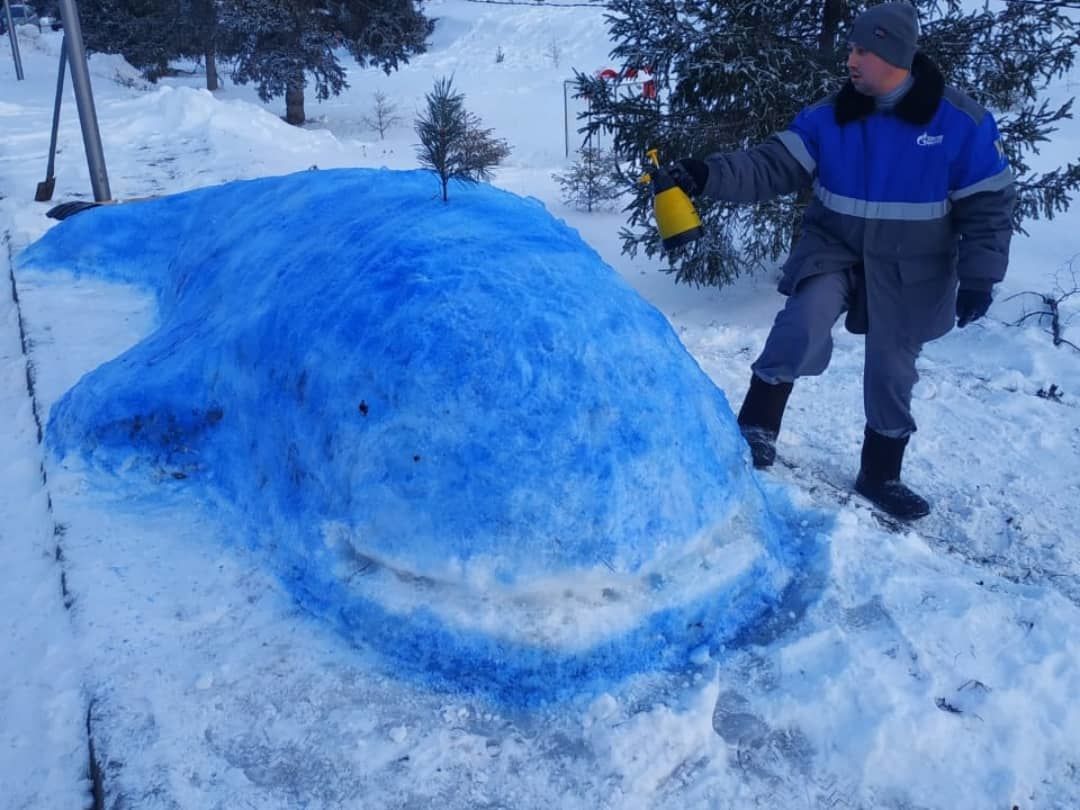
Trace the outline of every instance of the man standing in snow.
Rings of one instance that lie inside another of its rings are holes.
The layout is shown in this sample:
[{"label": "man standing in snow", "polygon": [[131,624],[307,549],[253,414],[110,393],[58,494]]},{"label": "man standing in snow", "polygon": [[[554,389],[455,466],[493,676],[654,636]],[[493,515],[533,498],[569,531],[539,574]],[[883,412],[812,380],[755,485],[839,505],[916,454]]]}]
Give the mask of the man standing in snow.
[{"label": "man standing in snow", "polygon": [[849,330],[866,335],[864,377],[865,436],[855,489],[889,514],[909,520],[929,514],[929,503],[900,481],[901,464],[910,435],[917,429],[910,409],[918,356],[924,343],[965,325],[982,317],[990,306],[992,288],[1006,273],[1015,189],[993,116],[966,96],[948,85],[934,63],[917,49],[918,24],[915,8],[905,3],[891,2],[871,7],[856,18],[850,35],[849,82],[837,93],[801,111],[789,129],[750,150],[677,161],[670,169],[684,191],[727,201],[755,203],[813,185],[813,197],[803,217],[802,234],[785,265],[779,288],[788,297],[753,368],[752,382],[737,419],[758,468],[771,466],[786,401],[797,378],[824,372],[832,352],[831,328],[844,311]]}]

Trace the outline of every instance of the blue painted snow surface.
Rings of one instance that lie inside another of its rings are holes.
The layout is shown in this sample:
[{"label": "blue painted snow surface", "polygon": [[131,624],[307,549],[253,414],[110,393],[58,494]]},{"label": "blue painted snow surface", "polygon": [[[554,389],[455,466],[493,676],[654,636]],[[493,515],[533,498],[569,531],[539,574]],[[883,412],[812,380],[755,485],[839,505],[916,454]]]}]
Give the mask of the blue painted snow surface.
[{"label": "blue painted snow surface", "polygon": [[485,185],[455,185],[445,205],[431,173],[359,170],[316,171],[230,184],[150,201],[86,211],[58,225],[19,257],[22,268],[62,269],[148,288],[158,301],[158,328],[130,350],[86,375],[52,408],[47,441],[59,458],[75,453],[119,483],[183,491],[224,508],[299,601],[356,642],[388,654],[395,671],[524,705],[600,689],[632,673],[685,665],[692,651],[720,646],[774,604],[800,562],[794,517],[773,514],[761,493],[728,403],[679,342],[664,317],[635,293],[578,235],[537,203]]}]

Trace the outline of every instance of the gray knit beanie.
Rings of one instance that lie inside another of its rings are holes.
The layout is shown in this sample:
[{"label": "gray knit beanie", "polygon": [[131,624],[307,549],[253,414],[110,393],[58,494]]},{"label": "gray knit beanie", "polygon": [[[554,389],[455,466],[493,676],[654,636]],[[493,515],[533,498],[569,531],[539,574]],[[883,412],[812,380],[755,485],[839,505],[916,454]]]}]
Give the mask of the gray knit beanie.
[{"label": "gray knit beanie", "polygon": [[917,12],[911,4],[900,2],[887,2],[867,9],[855,19],[850,37],[850,42],[877,55],[894,66],[910,70],[917,47],[918,29]]}]

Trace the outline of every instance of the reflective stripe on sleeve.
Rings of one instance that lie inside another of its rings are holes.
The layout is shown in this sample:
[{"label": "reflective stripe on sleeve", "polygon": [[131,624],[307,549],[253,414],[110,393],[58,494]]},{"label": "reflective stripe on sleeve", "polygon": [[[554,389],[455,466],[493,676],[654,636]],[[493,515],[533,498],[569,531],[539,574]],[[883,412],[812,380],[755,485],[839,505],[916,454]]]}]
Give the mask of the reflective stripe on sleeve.
[{"label": "reflective stripe on sleeve", "polygon": [[813,175],[816,170],[816,162],[811,155],[805,145],[800,136],[790,130],[786,130],[775,135],[775,136],[796,160],[809,174]]},{"label": "reflective stripe on sleeve", "polygon": [[981,192],[998,191],[1009,186],[1014,180],[1011,168],[1007,167],[1000,172],[979,182],[951,192],[950,197],[955,201]]}]

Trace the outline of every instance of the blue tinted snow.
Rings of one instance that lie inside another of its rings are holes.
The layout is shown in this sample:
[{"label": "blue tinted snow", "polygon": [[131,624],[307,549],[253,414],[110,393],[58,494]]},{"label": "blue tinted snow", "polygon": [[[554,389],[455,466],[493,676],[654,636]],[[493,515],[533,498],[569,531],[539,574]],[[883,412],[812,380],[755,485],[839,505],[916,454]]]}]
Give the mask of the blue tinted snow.
[{"label": "blue tinted snow", "polygon": [[446,204],[431,173],[359,170],[316,171],[229,184],[135,204],[96,208],[59,224],[20,256],[21,268],[60,269],[141,286],[158,298],[158,328],[130,350],[88,374],[53,407],[48,443],[59,457],[73,454],[141,489],[176,488],[223,507],[298,600],[353,641],[388,655],[395,670],[522,705],[600,688],[633,672],[687,665],[692,651],[721,644],[770,607],[791,578],[798,556],[790,519],[771,510],[758,486],[728,403],[680,343],[665,318],[627,285],[578,235],[538,203],[486,185],[452,185]]}]

